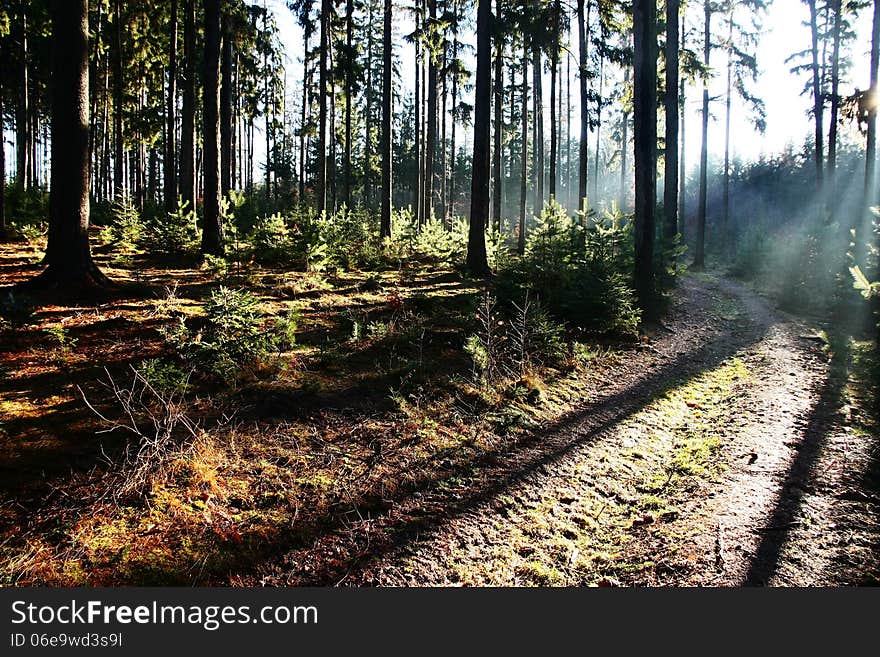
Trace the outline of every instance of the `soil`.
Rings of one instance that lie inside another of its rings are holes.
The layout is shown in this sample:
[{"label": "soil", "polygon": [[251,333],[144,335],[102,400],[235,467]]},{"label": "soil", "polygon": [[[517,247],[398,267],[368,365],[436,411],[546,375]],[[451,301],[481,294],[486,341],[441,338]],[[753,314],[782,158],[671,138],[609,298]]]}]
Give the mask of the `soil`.
[{"label": "soil", "polygon": [[[155,299],[114,295],[101,305],[43,304],[39,318],[44,330],[27,330],[0,353],[0,556],[4,561],[3,581],[25,584],[76,585],[134,584],[459,586],[556,585],[640,586],[853,585],[880,583],[880,447],[876,423],[847,363],[833,358],[823,335],[749,288],[724,278],[695,274],[682,279],[669,312],[637,345],[613,345],[588,362],[529,384],[522,399],[497,390],[489,412],[452,392],[421,407],[417,396],[401,406],[387,392],[401,383],[392,366],[398,347],[431,364],[433,375],[467,372],[459,323],[450,319],[478,291],[461,283],[453,272],[424,272],[411,280],[390,274],[373,289],[356,276],[295,292],[305,317],[290,372],[284,380],[246,385],[211,407],[211,388],[200,391],[203,426],[213,426],[228,403],[239,416],[210,441],[186,479],[153,488],[147,503],[124,506],[79,503],[103,484],[101,429],[81,398],[100,398],[103,367],[121,377],[130,364],[165,353]],[[433,312],[417,345],[350,340],[349,315],[368,321],[393,317],[402,290],[410,306],[420,291]],[[178,304],[190,308],[214,282],[206,272],[183,267],[136,270],[158,290],[180,283]],[[267,305],[287,309],[286,285],[305,282],[286,272],[260,272]],[[17,283],[35,271],[34,261],[12,250],[0,261],[0,282]],[[51,325],[63,326],[69,341],[59,347],[45,331]],[[323,353],[332,334],[339,353]],[[389,373],[382,379],[375,370],[385,362]],[[131,271],[117,267],[112,274],[120,279]]]},{"label": "soil", "polygon": [[[547,428],[535,443],[503,456],[458,488],[420,497],[417,510],[405,503],[388,511],[398,527],[408,526],[384,555],[374,546],[336,583],[405,586],[444,585],[515,585],[534,582],[541,559],[555,561],[543,583],[561,584],[719,586],[758,585],[799,586],[877,583],[879,500],[868,477],[876,468],[878,447],[869,434],[854,430],[843,401],[845,381],[835,370],[820,340],[801,322],[774,309],[767,300],[736,282],[690,277],[682,287],[666,324],[641,351],[628,357],[594,398],[586,399],[576,415],[561,426]],[[585,568],[579,548],[584,529],[585,500],[608,495],[609,456],[639,449],[638,436],[649,434],[652,427],[640,426],[641,412],[660,392],[733,359],[740,361],[750,373],[728,396],[724,423],[715,427],[718,436],[717,467],[711,476],[691,481],[674,499],[675,511],[659,515],[635,515],[616,537],[621,549],[614,555],[591,559]],[[305,583],[301,573],[290,572],[267,581]],[[380,518],[373,523],[378,531],[385,522]],[[543,522],[549,514],[560,522]]]}]

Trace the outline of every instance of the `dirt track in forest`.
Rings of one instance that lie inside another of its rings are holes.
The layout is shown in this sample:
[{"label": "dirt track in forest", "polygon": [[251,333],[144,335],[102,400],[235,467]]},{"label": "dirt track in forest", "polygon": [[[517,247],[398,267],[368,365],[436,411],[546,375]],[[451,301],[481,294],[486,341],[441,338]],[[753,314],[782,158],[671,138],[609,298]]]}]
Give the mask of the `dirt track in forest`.
[{"label": "dirt track in forest", "polygon": [[[673,310],[649,343],[621,360],[609,382],[562,423],[546,429],[528,446],[504,455],[466,479],[390,509],[376,527],[395,526],[393,544],[364,548],[358,561],[339,581],[322,583],[393,585],[517,585],[521,584],[602,585],[818,585],[863,583],[877,577],[879,499],[861,480],[876,465],[877,449],[870,435],[852,430],[840,406],[844,385],[810,328],[774,309],[766,299],[731,281],[689,276],[680,289]],[[310,583],[291,571],[266,583]]]}]

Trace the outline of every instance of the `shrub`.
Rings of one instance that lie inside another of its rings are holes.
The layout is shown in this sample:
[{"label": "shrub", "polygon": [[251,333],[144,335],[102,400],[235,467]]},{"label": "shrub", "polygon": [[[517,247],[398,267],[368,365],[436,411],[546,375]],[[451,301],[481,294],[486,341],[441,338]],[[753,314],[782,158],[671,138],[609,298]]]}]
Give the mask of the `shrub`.
[{"label": "shrub", "polygon": [[189,374],[176,365],[157,358],[144,360],[136,369],[137,373],[146,380],[153,389],[162,395],[173,395],[179,398],[185,393],[189,385]]},{"label": "shrub", "polygon": [[111,245],[118,250],[125,251],[133,250],[144,240],[147,229],[138,211],[130,201],[122,200],[111,205],[109,213],[106,219],[106,225],[101,229],[100,238],[106,245]]},{"label": "shrub", "polygon": [[196,213],[181,199],[175,212],[169,213],[163,216],[158,215],[147,220],[145,229],[139,242],[139,246],[152,253],[164,253],[181,255],[197,253],[199,246],[199,231]]},{"label": "shrub", "polygon": [[6,187],[6,213],[11,227],[18,233],[23,235],[25,230],[30,227],[44,227],[48,224],[49,210],[49,194],[42,188],[38,187],[24,188],[18,184],[11,184]]},{"label": "shrub", "polygon": [[235,290],[222,286],[211,294],[205,305],[205,316],[199,330],[188,328],[183,318],[165,331],[166,339],[193,365],[223,378],[233,379],[241,369],[253,367],[266,357],[277,345],[277,336],[265,330],[265,315],[261,312],[259,299],[249,292]]},{"label": "shrub", "polygon": [[510,301],[518,301],[527,290],[551,316],[586,330],[599,333],[635,334],[641,317],[631,283],[633,256],[631,221],[618,214],[608,214],[599,219],[588,212],[579,213],[576,221],[559,205],[552,200],[545,208],[526,244],[525,254],[521,258],[502,261],[498,278],[498,295]]},{"label": "shrub", "polygon": [[260,263],[266,265],[284,264],[292,261],[292,246],[291,233],[287,225],[286,218],[279,213],[263,217],[259,217],[254,221],[253,228],[247,239],[252,247],[255,260]]},{"label": "shrub", "polygon": [[291,350],[296,343],[296,333],[302,319],[302,314],[299,307],[294,306],[283,315],[275,319],[274,331],[277,337],[276,345],[279,350]]}]

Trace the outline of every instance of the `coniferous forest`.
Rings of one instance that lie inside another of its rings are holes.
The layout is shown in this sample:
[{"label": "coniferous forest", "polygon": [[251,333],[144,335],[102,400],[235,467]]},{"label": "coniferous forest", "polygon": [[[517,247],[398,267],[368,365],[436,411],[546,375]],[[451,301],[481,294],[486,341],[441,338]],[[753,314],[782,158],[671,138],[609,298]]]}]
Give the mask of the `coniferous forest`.
[{"label": "coniferous forest", "polygon": [[0,0],[0,582],[4,586],[162,585],[823,586],[880,584],[880,363],[880,197],[876,144],[880,47],[879,0]]}]

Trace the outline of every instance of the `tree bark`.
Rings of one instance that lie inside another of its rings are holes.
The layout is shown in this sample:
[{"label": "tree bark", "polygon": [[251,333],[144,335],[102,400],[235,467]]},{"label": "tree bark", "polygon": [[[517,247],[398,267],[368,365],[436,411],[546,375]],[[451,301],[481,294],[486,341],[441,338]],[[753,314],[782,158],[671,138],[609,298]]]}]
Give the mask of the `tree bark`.
[{"label": "tree bark", "polygon": [[536,45],[532,48],[533,68],[533,100],[534,104],[533,113],[533,131],[534,135],[533,146],[533,152],[535,183],[535,214],[539,215],[543,212],[544,200],[544,136],[542,72],[542,58],[540,48]]},{"label": "tree bark", "polygon": [[203,87],[203,110],[204,130],[203,134],[204,184],[204,211],[202,241],[201,249],[203,254],[223,255],[223,233],[220,212],[221,184],[220,177],[220,91],[219,86],[221,62],[221,0],[204,0],[204,31],[205,35]]},{"label": "tree bark", "polygon": [[392,147],[393,143],[392,126],[393,99],[392,80],[393,76],[392,59],[392,0],[384,0],[383,42],[383,92],[382,115],[382,192],[380,234],[382,238],[391,237],[392,189]]},{"label": "tree bark", "polygon": [[196,212],[197,187],[195,147],[196,82],[195,13],[195,0],[185,0],[184,9],[184,50],[185,72],[182,99],[182,115],[180,169],[181,198],[187,212]]},{"label": "tree bark", "polygon": [[491,71],[491,37],[490,33],[491,11],[489,2],[482,1],[478,3],[477,18],[477,61],[474,118],[473,164],[471,190],[471,205],[467,261],[468,268],[474,275],[483,276],[490,274],[487,258],[485,232],[489,216],[490,119]]},{"label": "tree bark", "polygon": [[525,250],[526,214],[527,210],[528,178],[528,103],[529,94],[528,73],[528,54],[525,39],[523,39],[522,72],[521,115],[522,126],[521,137],[522,142],[521,161],[520,196],[520,205],[518,235],[518,252],[522,255]]},{"label": "tree bark", "polygon": [[560,18],[561,9],[559,0],[555,0],[552,9],[552,20],[553,40],[550,61],[551,59],[550,120],[550,152],[549,175],[549,194],[551,199],[555,200],[557,192],[557,179],[558,129],[557,100],[558,86]]},{"label": "tree bark", "polygon": [[822,186],[824,179],[824,138],[823,134],[824,112],[824,100],[821,71],[819,60],[819,45],[818,20],[816,0],[808,0],[810,15],[812,70],[812,82],[815,143],[814,144],[814,155],[816,166],[817,183]]},{"label": "tree bark", "polygon": [[[499,38],[495,46],[494,77],[493,87],[494,105],[494,126],[492,176],[493,183],[492,194],[492,209],[493,231],[498,235],[501,230],[502,198],[502,142],[503,120],[503,41]],[[501,0],[495,0],[496,15],[501,15]]]},{"label": "tree bark", "polygon": [[232,78],[233,60],[233,52],[231,19],[228,7],[221,7],[222,43],[220,106],[220,137],[221,159],[221,189],[223,197],[227,197],[232,188],[232,163],[233,159],[232,146],[233,124],[233,82]]},{"label": "tree bark", "polygon": [[317,199],[319,211],[326,212],[328,208],[327,181],[327,144],[328,61],[331,0],[322,0],[320,17],[321,21],[319,63],[319,118]]},{"label": "tree bark", "polygon": [[[453,24],[453,64],[455,68],[452,83],[451,139],[451,160],[449,204],[448,214],[454,221],[457,193],[457,118],[460,94],[459,89],[459,57],[458,21]],[[453,14],[458,16],[458,0],[453,0]]]},{"label": "tree bark", "polygon": [[878,66],[880,66],[880,0],[874,0],[870,62],[870,84],[868,93],[873,102],[869,107],[868,114],[866,146],[866,152],[864,205],[872,204],[877,202],[874,186],[875,182],[876,150],[877,102],[880,91],[878,87]]},{"label": "tree bark", "polygon": [[[620,177],[619,204],[621,209],[626,208],[627,195],[627,182],[629,127],[629,112],[625,110],[622,116],[621,137],[621,166]],[[624,81],[625,85],[630,82],[631,68],[627,65],[624,76]]]},{"label": "tree bark", "polygon": [[[686,177],[686,123],[686,90],[685,81],[682,77],[680,81],[680,103],[679,107],[680,121],[680,137],[679,188],[678,231],[682,236],[682,242],[684,242],[684,228],[686,221],[685,217],[687,184]],[[686,40],[685,18],[682,15],[680,36],[681,40],[681,49],[684,49]]]},{"label": "tree bark", "polygon": [[16,184],[23,189],[27,189],[30,185],[29,175],[30,165],[30,126],[29,121],[31,100],[30,95],[29,50],[27,12],[27,3],[23,0],[19,3],[20,19],[20,55],[21,59],[20,80],[20,96],[16,111]]},{"label": "tree bark", "polygon": [[828,176],[833,189],[837,163],[837,146],[838,120],[840,101],[839,91],[840,75],[840,49],[842,22],[842,0],[832,0],[832,5],[834,25],[833,30],[833,42],[831,72],[831,94],[830,121],[828,145]]},{"label": "tree bark", "polygon": [[125,157],[123,138],[123,105],[122,24],[121,5],[120,0],[115,0],[114,9],[114,32],[115,36],[114,53],[114,120],[115,138],[114,179],[114,194],[117,199],[122,198],[125,194],[125,184],[123,174],[123,161]]},{"label": "tree bark", "polygon": [[343,201],[346,207],[351,207],[352,155],[352,113],[353,75],[353,20],[354,5],[353,0],[346,0],[346,66],[345,115],[344,119],[345,131],[344,170]]},{"label": "tree bark", "polygon": [[731,5],[728,16],[728,34],[725,109],[725,143],[723,173],[722,204],[722,223],[720,234],[723,249],[729,248],[730,234],[730,219],[729,215],[730,207],[730,145],[732,98],[733,86],[732,82],[733,68],[733,18]]},{"label": "tree bark", "polygon": [[[6,177],[5,140],[5,122],[3,102],[3,91],[2,78],[0,78],[0,241],[7,240],[6,214],[5,209]],[[0,56],[5,56],[5,52],[2,52],[4,46],[0,46]]]},{"label": "tree bark", "polygon": [[604,52],[600,52],[599,71],[599,88],[596,103],[596,141],[593,168],[594,173],[593,178],[593,193],[594,205],[598,204],[599,198],[599,169],[601,157],[601,139],[603,123],[603,111],[604,103],[603,99],[605,74],[604,73],[605,59]]},{"label": "tree bark", "polygon": [[[436,166],[438,97],[437,88],[437,68],[434,54],[426,50],[428,61],[427,94],[427,115],[424,193],[424,216],[427,221],[436,215],[434,205]],[[428,6],[429,16],[433,24],[437,17],[436,0],[428,0]]]},{"label": "tree bark", "polygon": [[[415,215],[416,225],[421,226],[423,222],[422,213],[422,163],[421,124],[422,114],[421,91],[421,40],[417,37],[414,46],[415,86],[413,99],[414,115],[414,141],[415,179],[413,185],[413,208]],[[417,35],[421,28],[421,22],[420,7],[416,7],[416,14],[415,19],[416,31]]]},{"label": "tree bark", "polygon": [[[695,269],[701,269],[705,264],[705,245],[707,202],[708,146],[709,100],[708,80],[704,80],[703,87],[702,110],[702,135],[699,180],[699,190],[697,228],[695,255],[693,265]],[[704,0],[704,65],[709,69],[711,46],[710,35],[711,21],[711,7],[710,0]]]},{"label": "tree bark", "polygon": [[635,234],[635,285],[641,308],[648,314],[653,310],[654,292],[654,267],[653,263],[656,195],[657,100],[657,67],[656,0],[634,0],[633,8],[634,58],[634,148],[635,204],[634,230]]},{"label": "tree bark", "polygon": [[678,232],[678,198],[679,182],[678,178],[679,100],[679,0],[666,0],[666,46],[665,137],[664,180],[664,212],[665,216],[664,235],[667,241],[671,242]]},{"label": "tree bark", "polygon": [[164,199],[166,212],[171,213],[177,209],[177,199],[176,142],[176,108],[177,86],[177,52],[178,30],[178,0],[171,0],[171,11],[169,35],[170,42],[166,116],[167,121],[166,130],[164,164]]},{"label": "tree bark", "polygon": [[578,209],[585,209],[588,185],[588,170],[589,100],[587,70],[588,72],[588,27],[586,23],[585,8],[586,0],[578,0],[577,9],[579,59],[580,123],[581,121],[578,169],[578,186],[577,203]]},{"label": "tree bark", "polygon": [[51,122],[52,132],[50,218],[45,271],[29,282],[27,286],[79,289],[105,285],[109,282],[92,261],[89,243],[89,97],[88,52],[88,0],[50,0],[49,7],[52,26],[51,73]]}]

